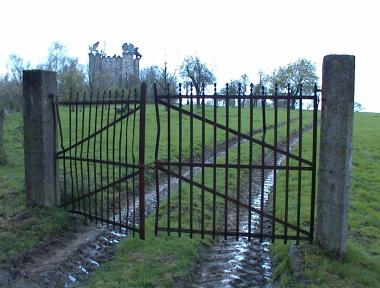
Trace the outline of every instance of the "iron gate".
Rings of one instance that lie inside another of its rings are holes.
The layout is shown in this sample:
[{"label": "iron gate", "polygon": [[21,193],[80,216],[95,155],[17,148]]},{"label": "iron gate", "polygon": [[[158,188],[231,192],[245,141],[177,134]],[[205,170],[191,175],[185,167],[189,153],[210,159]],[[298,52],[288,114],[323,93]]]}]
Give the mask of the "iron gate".
[{"label": "iron gate", "polygon": [[144,201],[144,161],[146,93],[146,85],[142,84],[139,97],[135,89],[134,94],[130,92],[94,94],[89,95],[83,94],[70,95],[70,99],[54,102],[54,110],[58,121],[59,147],[56,156],[59,165],[62,188],[62,205],[72,212],[82,215],[91,220],[128,232],[138,233],[143,240],[145,236]]},{"label": "iron gate", "polygon": [[[287,239],[312,241],[314,226],[314,209],[315,195],[318,91],[315,84],[313,95],[303,95],[301,86],[298,94],[292,95],[290,87],[282,94],[275,88],[272,95],[267,95],[263,88],[258,91],[251,85],[248,95],[244,95],[240,84],[235,94],[227,84],[224,95],[218,95],[214,84],[214,93],[207,96],[203,85],[200,95],[193,94],[194,86],[187,87],[185,96],[180,85],[178,95],[158,95],[156,86],[154,92],[158,128],[155,155],[156,189],[157,204],[156,209],[155,232],[175,233],[179,236],[187,232],[192,238],[194,234],[228,237],[241,237],[265,239],[283,239],[286,244]],[[312,112],[303,111],[307,105],[313,108]],[[303,152],[303,143],[309,146],[310,150]]]},{"label": "iron gate", "polygon": [[[154,162],[156,198],[155,213],[155,235],[161,232],[181,234],[195,234],[240,238],[278,239],[309,240],[313,240],[316,166],[316,150],[318,99],[316,85],[313,95],[303,95],[301,86],[297,95],[292,95],[290,88],[281,95],[276,87],[271,95],[267,95],[263,88],[257,92],[252,85],[247,96],[240,86],[234,92],[227,84],[224,95],[218,94],[214,84],[214,93],[206,95],[204,85],[199,96],[193,93],[194,88],[191,84],[185,96],[180,85],[178,95],[158,95],[156,85],[154,89],[154,103],[157,126]],[[69,99],[55,102],[54,109],[58,120],[59,148],[56,155],[61,172],[63,205],[72,212],[80,214],[94,221],[145,237],[145,144],[146,85],[142,84],[139,98],[137,91],[92,95],[71,95]],[[306,102],[310,103],[311,111],[304,111]],[[310,149],[304,152],[304,142]]]}]

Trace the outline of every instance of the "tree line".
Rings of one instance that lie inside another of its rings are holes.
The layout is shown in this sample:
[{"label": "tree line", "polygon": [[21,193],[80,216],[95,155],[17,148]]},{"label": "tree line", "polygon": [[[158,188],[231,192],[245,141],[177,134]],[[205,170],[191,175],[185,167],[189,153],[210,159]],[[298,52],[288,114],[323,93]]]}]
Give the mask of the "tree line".
[{"label": "tree line", "polygon": [[[182,94],[201,95],[206,86],[215,84],[216,78],[212,70],[197,56],[186,56],[179,67],[173,72],[169,71],[167,63],[160,67],[156,65],[149,66],[140,70],[139,80],[147,82],[148,90],[148,101],[153,101],[153,83],[155,83],[159,94],[178,94],[179,77],[182,79]],[[242,74],[239,79],[232,79],[228,82],[228,94],[235,94],[248,95],[253,88],[255,93],[273,93],[276,88],[278,93],[289,93],[296,96],[299,92],[299,84],[303,85],[303,92],[308,95],[314,90],[314,84],[318,81],[315,64],[306,59],[300,59],[292,63],[279,67],[267,74],[259,71],[260,81],[252,85],[247,74]],[[90,90],[88,66],[80,64],[77,57],[69,56],[66,46],[55,40],[48,49],[46,61],[36,66],[35,68],[57,71],[58,91],[59,97],[67,97],[72,93]],[[6,75],[0,75],[0,163],[6,162],[3,141],[5,112],[10,111],[22,111],[22,70],[32,69],[30,63],[16,54],[11,54],[8,59]],[[217,93],[223,95],[227,92],[227,88],[223,87]],[[233,100],[225,101],[224,105],[234,105]],[[105,90],[123,87],[101,87]],[[296,102],[292,101],[292,108],[295,108]],[[266,87],[266,91],[261,91],[261,87]],[[138,82],[136,86],[128,88],[138,88]],[[196,104],[200,105],[199,97]]]}]

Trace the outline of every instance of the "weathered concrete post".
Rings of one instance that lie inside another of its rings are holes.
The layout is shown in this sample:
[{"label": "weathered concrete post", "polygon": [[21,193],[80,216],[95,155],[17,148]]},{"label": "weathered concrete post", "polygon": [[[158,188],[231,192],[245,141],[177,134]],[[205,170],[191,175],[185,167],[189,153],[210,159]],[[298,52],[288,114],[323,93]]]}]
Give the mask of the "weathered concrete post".
[{"label": "weathered concrete post", "polygon": [[51,207],[57,205],[59,201],[58,192],[57,170],[55,158],[56,145],[55,120],[52,102],[52,97],[57,96],[57,78],[55,72],[39,70],[31,70],[27,71],[23,71],[23,108],[24,130],[25,178],[25,180],[28,205],[35,205]]},{"label": "weathered concrete post", "polygon": [[316,243],[331,254],[337,257],[342,258],[346,252],[348,232],[349,189],[351,174],[351,155],[352,145],[353,123],[354,91],[355,67],[355,57],[350,55],[326,55],[323,60],[322,89],[322,105],[320,147],[319,178],[318,188],[317,205],[316,234]]}]

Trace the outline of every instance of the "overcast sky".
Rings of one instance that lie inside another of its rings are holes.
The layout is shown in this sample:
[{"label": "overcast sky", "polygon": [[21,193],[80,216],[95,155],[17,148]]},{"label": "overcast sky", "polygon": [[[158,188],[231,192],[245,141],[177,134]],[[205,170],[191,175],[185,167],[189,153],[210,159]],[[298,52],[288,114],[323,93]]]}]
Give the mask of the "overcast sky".
[{"label": "overcast sky", "polygon": [[56,39],[67,46],[70,55],[78,57],[83,65],[88,63],[88,45],[100,41],[100,49],[105,48],[108,55],[121,54],[121,46],[124,42],[133,43],[142,55],[141,67],[155,64],[162,66],[166,59],[172,72],[176,69],[185,55],[197,55],[212,68],[220,85],[245,73],[250,76],[251,81],[256,82],[259,69],[269,73],[275,68],[295,61],[299,58],[306,58],[311,60],[317,65],[320,78],[323,56],[329,54],[350,54],[356,56],[356,101],[362,103],[367,111],[380,112],[380,93],[377,85],[380,63],[380,27],[379,4],[374,0],[351,1],[317,0],[290,1],[272,0],[261,1],[247,0],[221,1],[194,0],[190,1],[172,0],[157,1],[141,0],[74,1],[6,0],[1,2],[0,19],[1,34],[0,55],[0,74],[5,73],[8,56],[13,52],[35,65],[46,60],[48,47]]}]

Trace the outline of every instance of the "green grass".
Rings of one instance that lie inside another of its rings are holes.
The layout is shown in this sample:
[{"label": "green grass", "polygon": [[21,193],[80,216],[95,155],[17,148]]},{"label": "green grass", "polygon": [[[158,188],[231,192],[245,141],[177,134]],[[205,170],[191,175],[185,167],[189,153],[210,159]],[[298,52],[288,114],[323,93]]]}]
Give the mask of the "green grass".
[{"label": "green grass", "polygon": [[24,161],[22,125],[22,118],[20,113],[14,113],[6,116],[5,135],[5,142],[7,161],[6,165],[0,165],[0,263],[4,263],[9,258],[27,250],[39,244],[45,239],[58,234],[67,226],[69,220],[68,213],[61,209],[34,208],[26,207],[26,197],[24,185]]},{"label": "green grass", "polygon": [[[288,255],[289,246],[278,242],[273,247],[272,252],[275,264],[275,282],[281,287],[378,287],[380,282],[380,177],[378,172],[380,168],[380,150],[378,144],[380,137],[380,114],[368,113],[356,113],[354,123],[352,173],[352,177],[350,189],[349,234],[348,246],[346,255],[342,261],[335,260],[314,245],[300,244],[299,249],[304,257],[304,262],[300,268],[293,272],[290,266],[290,259]],[[290,203],[294,205],[295,199],[291,194]],[[280,174],[279,181],[284,181],[284,174]],[[296,182],[290,182],[291,187],[296,187]],[[304,145],[304,149],[308,149],[308,145]],[[308,204],[306,199],[304,205]]]}]

